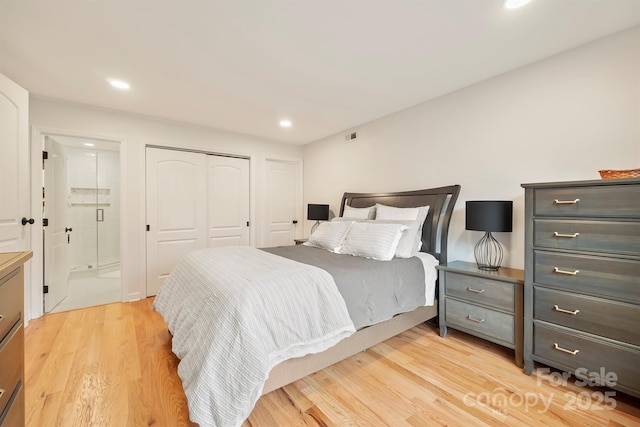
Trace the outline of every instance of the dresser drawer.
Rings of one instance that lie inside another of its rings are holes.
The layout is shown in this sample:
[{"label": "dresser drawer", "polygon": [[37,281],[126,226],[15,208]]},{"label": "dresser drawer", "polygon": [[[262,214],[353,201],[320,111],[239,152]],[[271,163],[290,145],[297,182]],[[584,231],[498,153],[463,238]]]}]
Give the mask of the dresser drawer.
[{"label": "dresser drawer", "polygon": [[574,220],[535,219],[534,224],[534,246],[539,247],[578,250],[584,250],[611,253],[634,254],[640,252],[640,222],[625,222]]},{"label": "dresser drawer", "polygon": [[493,280],[450,272],[446,272],[446,294],[476,304],[486,305],[514,313],[515,296],[514,285],[509,283],[500,282]]},{"label": "dresser drawer", "polygon": [[19,388],[16,391],[15,395],[10,403],[11,405],[5,415],[4,414],[4,419],[0,419],[0,427],[6,427],[25,426],[25,407],[24,388],[20,382]]},{"label": "dresser drawer", "polygon": [[562,188],[543,188],[534,190],[534,215],[539,216],[599,217],[604,218],[640,218],[640,185],[620,185],[618,186],[585,186]]},{"label": "dresser drawer", "polygon": [[611,344],[587,335],[575,334],[567,330],[558,330],[534,323],[534,354],[539,361],[558,367],[573,373],[579,368],[586,369],[590,372],[600,372],[601,368],[606,372],[614,372],[617,377],[617,386],[623,390],[632,390],[636,395],[640,390],[640,351],[634,348],[621,345]]},{"label": "dresser drawer", "polygon": [[468,303],[447,298],[445,302],[445,315],[447,323],[462,330],[468,330],[505,343],[513,344],[515,340],[514,331],[514,316],[496,311]]},{"label": "dresser drawer", "polygon": [[640,302],[640,261],[633,260],[540,251],[534,251],[534,282],[538,284],[544,284],[568,290]]},{"label": "dresser drawer", "polygon": [[8,402],[13,391],[19,382],[22,375],[24,354],[23,353],[23,327],[20,325],[11,332],[0,344],[0,390],[5,390],[0,399],[0,412],[1,414]]},{"label": "dresser drawer", "polygon": [[575,294],[536,287],[534,291],[534,319],[542,320],[563,326],[633,344],[640,345],[640,330],[638,330],[638,322],[640,318],[640,306],[594,297]]},{"label": "dresser drawer", "polygon": [[16,323],[20,320],[23,307],[23,277],[21,268],[17,268],[6,276],[0,279],[0,342]]}]

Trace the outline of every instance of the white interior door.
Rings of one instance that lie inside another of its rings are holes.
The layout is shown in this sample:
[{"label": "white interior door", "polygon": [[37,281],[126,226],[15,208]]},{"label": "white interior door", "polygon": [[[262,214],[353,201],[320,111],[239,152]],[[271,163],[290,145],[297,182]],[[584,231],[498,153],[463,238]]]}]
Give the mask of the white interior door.
[{"label": "white interior door", "polygon": [[146,210],[148,231],[147,232],[147,296],[155,295],[166,277],[181,258],[190,251],[206,247],[207,234],[206,221],[206,202],[207,162],[205,154],[153,148],[146,148]]},{"label": "white interior door", "polygon": [[0,252],[11,252],[27,250],[29,248],[30,228],[35,226],[38,231],[40,224],[33,225],[33,220],[22,225],[22,218],[31,219],[29,206],[30,186],[29,150],[28,131],[28,92],[4,76],[0,74]]},{"label": "white interior door", "polygon": [[298,218],[297,212],[298,208],[297,193],[298,181],[297,164],[272,160],[267,160],[266,165],[266,204],[265,209],[267,217],[266,235],[264,240],[265,246],[270,247],[292,245],[296,236],[296,228],[303,218]]},{"label": "white interior door", "polygon": [[62,301],[67,296],[69,279],[68,252],[71,231],[68,226],[67,203],[68,196],[67,185],[67,170],[63,146],[48,136],[45,139],[45,149],[48,154],[48,158],[44,163],[45,174],[44,207],[44,218],[48,218],[48,226],[44,227],[44,269],[45,285],[49,291],[44,296],[44,311],[48,313]]},{"label": "white interior door", "polygon": [[249,159],[234,158],[212,155],[208,155],[208,184],[207,188],[208,200],[208,247],[236,245],[249,245],[249,217],[250,213],[249,198]]}]

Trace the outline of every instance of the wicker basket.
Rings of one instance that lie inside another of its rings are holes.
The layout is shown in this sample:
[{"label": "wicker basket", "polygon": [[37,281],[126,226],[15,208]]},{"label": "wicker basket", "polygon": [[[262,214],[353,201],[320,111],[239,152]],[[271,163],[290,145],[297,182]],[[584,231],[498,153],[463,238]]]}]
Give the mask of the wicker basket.
[{"label": "wicker basket", "polygon": [[607,179],[630,178],[640,178],[640,169],[633,169],[629,170],[599,170],[602,179]]}]

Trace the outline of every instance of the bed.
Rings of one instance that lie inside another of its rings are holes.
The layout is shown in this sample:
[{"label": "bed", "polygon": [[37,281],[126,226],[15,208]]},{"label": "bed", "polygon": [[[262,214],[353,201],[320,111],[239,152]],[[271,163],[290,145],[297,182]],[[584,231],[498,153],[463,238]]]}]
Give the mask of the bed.
[{"label": "bed", "polygon": [[[181,359],[178,369],[189,404],[190,418],[204,427],[210,425],[239,425],[248,415],[260,396],[328,366],[437,316],[436,290],[426,285],[416,291],[409,291],[403,277],[378,275],[393,283],[389,285],[397,302],[396,311],[378,316],[370,303],[363,308],[371,312],[363,320],[353,314],[352,304],[359,299],[344,293],[337,272],[341,270],[351,276],[363,276],[373,263],[388,265],[403,262],[396,270],[423,269],[422,280],[434,271],[434,265],[446,263],[448,228],[460,185],[393,193],[344,193],[339,214],[378,205],[405,208],[429,206],[419,239],[421,246],[419,256],[387,263],[331,253],[318,248],[288,247],[261,250],[247,247],[217,248],[190,254],[176,266],[156,297],[154,307],[165,319],[173,336],[171,349]],[[421,299],[413,295],[401,298],[405,291],[422,293],[422,302],[409,306],[406,301]],[[335,267],[331,257],[340,257],[335,263],[354,262],[362,267]],[[321,260],[319,268],[310,258]],[[360,282],[374,281],[372,275]],[[427,268],[429,258],[436,263]]]}]

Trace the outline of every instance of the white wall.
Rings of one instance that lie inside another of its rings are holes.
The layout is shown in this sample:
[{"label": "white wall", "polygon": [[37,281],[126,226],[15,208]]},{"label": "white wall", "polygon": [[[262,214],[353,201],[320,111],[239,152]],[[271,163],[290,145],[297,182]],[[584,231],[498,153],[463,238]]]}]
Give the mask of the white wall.
[{"label": "white wall", "polygon": [[[307,145],[304,151],[304,203],[329,203],[337,215],[342,192],[396,191],[421,189],[460,183],[462,189],[454,214],[449,239],[449,260],[459,259],[473,261],[473,246],[483,233],[464,230],[464,201],[497,199],[514,201],[514,232],[495,234],[505,247],[505,266],[522,268],[524,263],[524,205],[522,183],[574,180],[599,179],[598,170],[640,168],[640,26],[577,48],[355,128],[359,137],[354,142],[345,142],[345,132]],[[312,224],[306,220],[305,229],[307,236]]]},{"label": "white wall", "polygon": [[145,285],[145,144],[193,149],[211,152],[246,156],[251,158],[251,223],[257,225],[251,229],[251,243],[261,247],[261,232],[257,218],[265,217],[261,211],[265,195],[263,182],[265,159],[278,159],[302,163],[303,147],[271,142],[248,136],[126,114],[31,96],[30,101],[30,124],[36,130],[45,133],[53,131],[63,134],[96,138],[109,138],[121,141],[122,199],[124,210],[121,220],[125,238],[122,243],[122,261],[123,299],[128,301],[146,296]]}]

